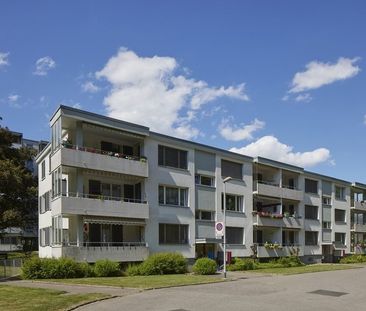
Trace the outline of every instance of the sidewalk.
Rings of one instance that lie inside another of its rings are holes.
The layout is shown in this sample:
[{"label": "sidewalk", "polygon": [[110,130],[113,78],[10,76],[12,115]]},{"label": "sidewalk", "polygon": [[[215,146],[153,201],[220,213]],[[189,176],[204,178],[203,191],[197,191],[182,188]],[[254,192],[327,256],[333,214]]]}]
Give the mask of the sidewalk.
[{"label": "sidewalk", "polygon": [[137,289],[127,288],[123,288],[108,286],[84,285],[63,284],[51,282],[43,281],[18,280],[17,280],[12,281],[0,282],[0,285],[4,285],[24,287],[37,288],[51,289],[63,291],[67,292],[69,294],[78,294],[97,293],[108,294],[108,295],[121,297],[141,292],[141,290]]}]

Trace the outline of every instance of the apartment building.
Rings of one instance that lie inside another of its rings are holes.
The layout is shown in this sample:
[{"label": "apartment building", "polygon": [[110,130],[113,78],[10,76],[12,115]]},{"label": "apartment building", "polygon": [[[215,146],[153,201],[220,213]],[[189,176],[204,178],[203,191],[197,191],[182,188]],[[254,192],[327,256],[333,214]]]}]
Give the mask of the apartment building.
[{"label": "apartment building", "polygon": [[[262,158],[254,158],[153,132],[149,128],[61,105],[51,119],[51,143],[36,157],[39,168],[39,211],[40,257],[57,257],[68,256],[80,261],[94,262],[99,259],[106,258],[123,262],[143,261],[149,254],[166,251],[180,252],[189,260],[204,256],[223,260],[222,238],[216,237],[215,222],[223,221],[223,206],[226,206],[226,235],[228,256],[270,258],[297,254],[307,261],[333,260],[334,256],[342,256],[355,250],[351,245],[351,233],[354,243],[360,243],[364,236],[359,235],[359,231],[351,231],[357,218],[357,230],[362,230],[358,223],[366,218],[359,216],[359,209],[366,209],[364,204],[366,185],[356,184],[306,171],[302,168]],[[231,177],[224,185],[223,180],[227,177]]]}]

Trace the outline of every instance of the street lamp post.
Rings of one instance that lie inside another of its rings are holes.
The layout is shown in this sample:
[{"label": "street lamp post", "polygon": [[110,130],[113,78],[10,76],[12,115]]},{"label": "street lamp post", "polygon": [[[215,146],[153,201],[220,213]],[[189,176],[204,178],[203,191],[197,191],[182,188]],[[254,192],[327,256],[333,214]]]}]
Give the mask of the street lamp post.
[{"label": "street lamp post", "polygon": [[224,261],[224,265],[223,270],[224,274],[224,278],[226,278],[227,274],[226,267],[226,183],[232,179],[231,177],[227,177],[223,180],[224,190],[224,206],[223,217],[224,215],[223,224],[223,236],[224,234],[223,241],[223,245]]}]

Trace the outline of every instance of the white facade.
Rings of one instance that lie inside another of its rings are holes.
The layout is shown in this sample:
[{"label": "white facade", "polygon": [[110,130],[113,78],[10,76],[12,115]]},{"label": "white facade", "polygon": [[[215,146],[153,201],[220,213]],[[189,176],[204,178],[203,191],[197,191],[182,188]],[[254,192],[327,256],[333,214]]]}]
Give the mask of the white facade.
[{"label": "white facade", "polygon": [[[301,168],[261,158],[255,159],[215,148],[151,132],[148,128],[67,107],[61,106],[51,120],[52,133],[51,144],[38,156],[40,211],[39,219],[40,237],[39,257],[54,257],[69,256],[81,261],[93,262],[102,258],[128,262],[141,261],[152,253],[170,251],[179,252],[189,259],[206,256],[218,259],[222,258],[222,240],[215,235],[215,221],[223,221],[223,177],[233,177],[226,184],[226,222],[227,250],[231,257],[243,257],[256,256],[260,258],[286,256],[296,253],[308,260],[320,260],[325,252],[330,256],[340,256],[351,252],[351,205],[355,203],[351,198],[351,183],[307,172]],[[324,196],[329,196],[326,206],[322,203]],[[323,212],[328,223],[323,224]]]}]

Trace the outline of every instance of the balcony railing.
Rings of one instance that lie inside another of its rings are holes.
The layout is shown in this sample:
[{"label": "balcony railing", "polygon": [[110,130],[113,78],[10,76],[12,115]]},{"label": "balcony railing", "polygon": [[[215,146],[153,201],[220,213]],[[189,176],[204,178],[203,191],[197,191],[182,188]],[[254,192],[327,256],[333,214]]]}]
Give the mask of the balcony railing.
[{"label": "balcony railing", "polygon": [[121,153],[109,151],[102,150],[91,147],[87,147],[74,145],[65,141],[61,143],[63,148],[73,149],[86,152],[93,153],[110,156],[113,157],[120,158],[137,161],[146,162],[147,158],[143,156],[136,156],[128,155]]},{"label": "balcony railing", "polygon": [[78,246],[90,248],[89,247],[111,248],[109,247],[117,248],[115,247],[122,248],[143,247],[147,247],[147,242],[83,242],[78,245],[78,243],[76,242],[65,242],[64,241],[63,246],[72,247],[78,247]]},{"label": "balcony railing", "polygon": [[147,204],[147,201],[145,200],[132,198],[128,198],[115,196],[104,195],[88,194],[76,192],[68,192],[66,193],[62,193],[62,196],[67,197],[81,198],[96,199],[104,201],[104,200],[113,201],[120,201],[124,202],[133,203]]}]

